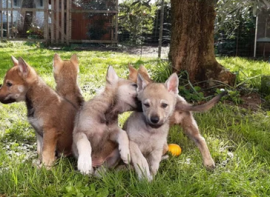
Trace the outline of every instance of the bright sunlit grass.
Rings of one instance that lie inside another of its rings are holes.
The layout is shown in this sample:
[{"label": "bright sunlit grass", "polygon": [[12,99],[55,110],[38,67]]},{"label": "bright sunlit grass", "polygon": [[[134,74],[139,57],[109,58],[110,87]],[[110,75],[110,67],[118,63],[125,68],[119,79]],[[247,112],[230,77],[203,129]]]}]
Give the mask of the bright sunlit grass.
[{"label": "bright sunlit grass", "polygon": [[[32,165],[32,161],[37,158],[34,129],[27,123],[25,103],[15,103],[8,105],[0,104],[0,196],[124,196],[175,196],[242,196],[270,196],[270,181],[269,177],[270,169],[270,120],[265,111],[253,111],[221,103],[208,112],[195,114],[201,133],[205,137],[211,153],[216,163],[216,168],[213,172],[208,171],[203,167],[200,152],[193,142],[184,135],[181,128],[176,126],[171,128],[168,139],[168,143],[178,143],[182,149],[182,154],[178,157],[171,157],[167,160],[162,161],[159,171],[154,181],[149,183],[143,181],[139,182],[134,171],[130,169],[109,170],[101,179],[81,175],[76,168],[76,160],[72,158],[60,158],[52,170],[38,169]],[[153,70],[158,63],[157,59],[143,58],[138,56],[115,52],[77,51],[50,50],[42,48],[38,48],[34,45],[30,46],[23,43],[16,44],[12,43],[2,44],[0,46],[1,59],[0,64],[0,82],[1,84],[5,73],[12,65],[10,56],[23,57],[29,64],[33,66],[45,81],[51,86],[55,86],[52,73],[52,61],[54,53],[58,53],[64,59],[69,59],[73,53],[77,53],[80,61],[80,70],[79,83],[86,99],[92,97],[98,88],[104,85],[106,72],[108,65],[112,65],[120,77],[127,77],[128,72],[127,65],[131,63],[136,66],[143,64],[154,74]],[[251,84],[256,86],[258,82],[256,76],[260,77],[261,73],[270,75],[269,64],[264,62],[248,60],[243,58],[219,58],[219,62],[231,70],[239,72],[239,82],[255,77]],[[119,118],[121,125],[128,116],[128,112]]]}]

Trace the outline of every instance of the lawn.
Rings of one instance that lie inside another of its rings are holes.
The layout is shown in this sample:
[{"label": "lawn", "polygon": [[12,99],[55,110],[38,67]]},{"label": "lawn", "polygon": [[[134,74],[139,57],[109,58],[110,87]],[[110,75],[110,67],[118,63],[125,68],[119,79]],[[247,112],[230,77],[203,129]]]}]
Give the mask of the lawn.
[{"label": "lawn", "polygon": [[[76,170],[76,160],[72,158],[62,158],[58,160],[56,165],[49,171],[43,168],[39,169],[33,167],[32,162],[37,157],[34,131],[27,121],[26,114],[26,108],[24,103],[16,103],[8,105],[0,104],[0,196],[131,196],[237,196],[241,197],[260,196],[270,196],[270,119],[265,109],[258,109],[254,111],[222,102],[207,112],[194,114],[202,134],[205,138],[216,164],[216,169],[212,171],[207,171],[202,164],[202,159],[199,151],[195,144],[184,135],[180,127],[172,127],[167,142],[179,144],[182,149],[182,154],[178,157],[170,156],[168,160],[163,160],[158,173],[154,180],[150,183],[138,180],[133,170],[110,170],[101,178],[90,177],[82,175]],[[41,76],[51,87],[55,86],[52,71],[53,54],[58,53],[64,59],[69,59],[73,53],[77,53],[80,61],[80,68],[79,83],[86,100],[90,99],[100,87],[104,85],[107,66],[112,65],[120,77],[128,76],[127,64],[131,63],[137,67],[142,64],[154,74],[159,61],[153,58],[145,58],[124,53],[112,52],[57,50],[51,50],[40,48],[38,44],[28,45],[21,43],[0,43],[0,52],[1,56],[0,67],[0,83],[2,83],[5,73],[12,65],[10,56],[23,57],[28,63],[34,67]],[[253,61],[242,58],[218,58],[219,62],[229,69],[237,73],[238,79],[238,84],[245,82],[247,88],[259,89],[261,73],[270,75],[269,64],[264,62]],[[120,116],[120,123],[123,123],[128,114]]]}]

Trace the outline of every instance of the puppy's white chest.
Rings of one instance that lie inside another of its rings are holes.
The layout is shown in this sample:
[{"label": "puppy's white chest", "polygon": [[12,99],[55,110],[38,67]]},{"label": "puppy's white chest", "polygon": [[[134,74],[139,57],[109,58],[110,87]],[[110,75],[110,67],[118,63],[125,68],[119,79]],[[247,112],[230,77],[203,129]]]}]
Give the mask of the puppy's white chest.
[{"label": "puppy's white chest", "polygon": [[43,128],[42,130],[43,124],[43,120],[41,118],[29,117],[28,116],[28,120],[29,122],[38,134],[42,136],[43,134]]}]

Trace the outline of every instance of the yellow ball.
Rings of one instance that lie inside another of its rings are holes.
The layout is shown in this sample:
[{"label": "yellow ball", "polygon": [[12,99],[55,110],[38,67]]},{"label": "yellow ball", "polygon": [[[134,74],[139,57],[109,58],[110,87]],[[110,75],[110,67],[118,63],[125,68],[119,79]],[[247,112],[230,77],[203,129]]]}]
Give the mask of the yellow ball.
[{"label": "yellow ball", "polygon": [[179,156],[181,153],[181,147],[179,145],[175,144],[168,144],[168,151],[174,156]]}]

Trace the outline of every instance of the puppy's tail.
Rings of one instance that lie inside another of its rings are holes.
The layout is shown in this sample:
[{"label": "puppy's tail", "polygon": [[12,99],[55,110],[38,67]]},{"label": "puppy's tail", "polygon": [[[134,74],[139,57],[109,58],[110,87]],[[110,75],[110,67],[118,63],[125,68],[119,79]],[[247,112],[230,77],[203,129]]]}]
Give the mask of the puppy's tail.
[{"label": "puppy's tail", "polygon": [[222,93],[216,96],[209,101],[201,105],[196,105],[194,106],[187,104],[179,102],[178,101],[175,107],[175,110],[184,111],[202,112],[208,111],[210,109],[217,103],[219,102],[222,97],[228,94],[228,92],[227,91],[223,91]]}]

